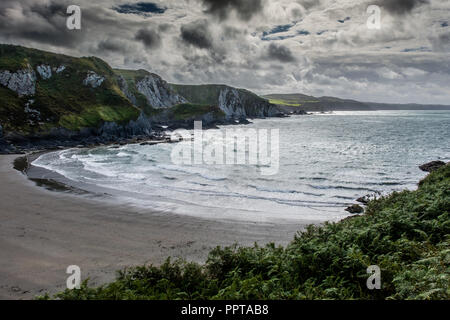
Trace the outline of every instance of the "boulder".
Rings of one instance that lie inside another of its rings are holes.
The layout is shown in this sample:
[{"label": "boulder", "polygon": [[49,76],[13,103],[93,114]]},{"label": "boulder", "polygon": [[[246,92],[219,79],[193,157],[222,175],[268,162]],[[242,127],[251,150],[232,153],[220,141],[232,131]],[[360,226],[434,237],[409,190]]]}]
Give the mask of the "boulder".
[{"label": "boulder", "polygon": [[345,209],[347,211],[352,214],[359,214],[364,212],[364,210],[361,206],[357,204],[354,204]]},{"label": "boulder", "polygon": [[365,205],[369,202],[369,200],[367,196],[362,196],[364,197],[358,197],[360,198],[356,199],[356,201],[361,203]]},{"label": "boulder", "polygon": [[427,172],[431,172],[436,170],[440,168],[441,167],[446,165],[446,163],[442,161],[433,161],[424,164],[418,167],[423,171]]}]

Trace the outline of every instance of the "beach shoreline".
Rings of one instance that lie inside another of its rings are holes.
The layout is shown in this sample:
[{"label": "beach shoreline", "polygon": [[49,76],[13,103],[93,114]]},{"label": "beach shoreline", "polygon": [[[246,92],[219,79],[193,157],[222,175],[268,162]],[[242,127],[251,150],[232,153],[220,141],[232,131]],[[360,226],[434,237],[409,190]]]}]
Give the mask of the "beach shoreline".
[{"label": "beach shoreline", "polygon": [[100,198],[81,196],[75,192],[56,192],[40,187],[21,172],[13,169],[14,160],[24,155],[0,155],[0,200],[2,204],[0,214],[0,249],[2,256],[0,263],[0,299],[30,299],[46,293],[52,294],[65,289],[67,276],[66,269],[69,265],[78,265],[81,269],[82,280],[89,278],[91,285],[99,285],[114,279],[116,271],[128,266],[147,264],[159,265],[169,257],[180,258],[201,263],[205,261],[210,250],[217,246],[226,246],[236,243],[242,246],[252,246],[255,242],[261,245],[272,242],[278,245],[285,245],[291,241],[296,233],[312,222],[296,223],[262,223],[205,219],[123,205],[115,205]]}]

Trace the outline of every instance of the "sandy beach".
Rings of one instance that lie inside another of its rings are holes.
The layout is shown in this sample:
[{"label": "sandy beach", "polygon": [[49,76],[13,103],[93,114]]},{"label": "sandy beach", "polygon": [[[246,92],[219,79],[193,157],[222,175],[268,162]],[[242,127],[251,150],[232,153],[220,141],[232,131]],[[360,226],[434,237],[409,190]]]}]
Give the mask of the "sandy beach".
[{"label": "sandy beach", "polygon": [[67,276],[66,269],[68,265],[78,265],[81,269],[82,280],[89,278],[92,285],[102,284],[113,279],[116,271],[127,266],[146,264],[159,264],[169,257],[181,257],[190,261],[205,262],[209,250],[219,245],[251,245],[256,242],[262,245],[269,242],[284,245],[293,239],[295,233],[307,224],[268,224],[227,221],[216,221],[178,215],[166,212],[151,212],[147,210],[128,206],[115,206],[100,199],[94,199],[71,193],[50,191],[38,186],[23,174],[13,169],[13,162],[17,155],[0,155],[0,299],[31,299],[46,292],[51,294],[65,289]]}]

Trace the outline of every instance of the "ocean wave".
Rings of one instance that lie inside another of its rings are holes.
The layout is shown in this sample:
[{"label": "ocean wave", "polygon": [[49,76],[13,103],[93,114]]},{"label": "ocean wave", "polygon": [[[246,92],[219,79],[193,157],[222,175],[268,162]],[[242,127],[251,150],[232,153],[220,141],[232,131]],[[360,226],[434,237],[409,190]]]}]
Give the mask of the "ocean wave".
[{"label": "ocean wave", "polygon": [[248,187],[253,188],[259,191],[274,193],[278,193],[295,194],[301,194],[310,196],[314,196],[318,197],[326,195],[322,193],[320,194],[316,193],[312,193],[303,191],[295,190],[283,189],[273,188],[263,187],[252,185],[249,184]]},{"label": "ocean wave", "polygon": [[195,175],[211,181],[222,181],[227,180],[227,177],[222,175],[220,176],[215,175],[211,172],[204,172],[207,170],[203,170],[192,166],[182,166],[184,167],[173,165],[161,164],[157,164],[156,167],[157,167],[164,170],[175,172],[177,172],[189,175]]},{"label": "ocean wave", "polygon": [[316,185],[308,184],[308,186],[314,189],[325,190],[335,189],[336,190],[342,190],[361,191],[365,191],[376,192],[379,190],[372,189],[362,186],[355,186],[355,187],[339,185]]}]

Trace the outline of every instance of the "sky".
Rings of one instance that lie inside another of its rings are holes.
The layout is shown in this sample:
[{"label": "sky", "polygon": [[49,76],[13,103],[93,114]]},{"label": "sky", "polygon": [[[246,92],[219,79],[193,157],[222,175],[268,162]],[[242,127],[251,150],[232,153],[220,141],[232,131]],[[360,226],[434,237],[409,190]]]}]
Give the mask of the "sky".
[{"label": "sky", "polygon": [[[74,56],[98,56],[116,68],[143,69],[159,74],[168,82],[187,84],[218,83],[247,89],[259,94],[282,93],[300,93],[317,96],[334,96],[365,101],[400,103],[450,104],[450,0],[176,0],[161,1],[53,0],[0,0],[0,43],[16,44]],[[81,30],[68,30],[66,26],[68,5],[78,5],[81,9]],[[380,7],[380,29],[371,29],[366,26],[372,14],[366,10],[372,5]]]}]

